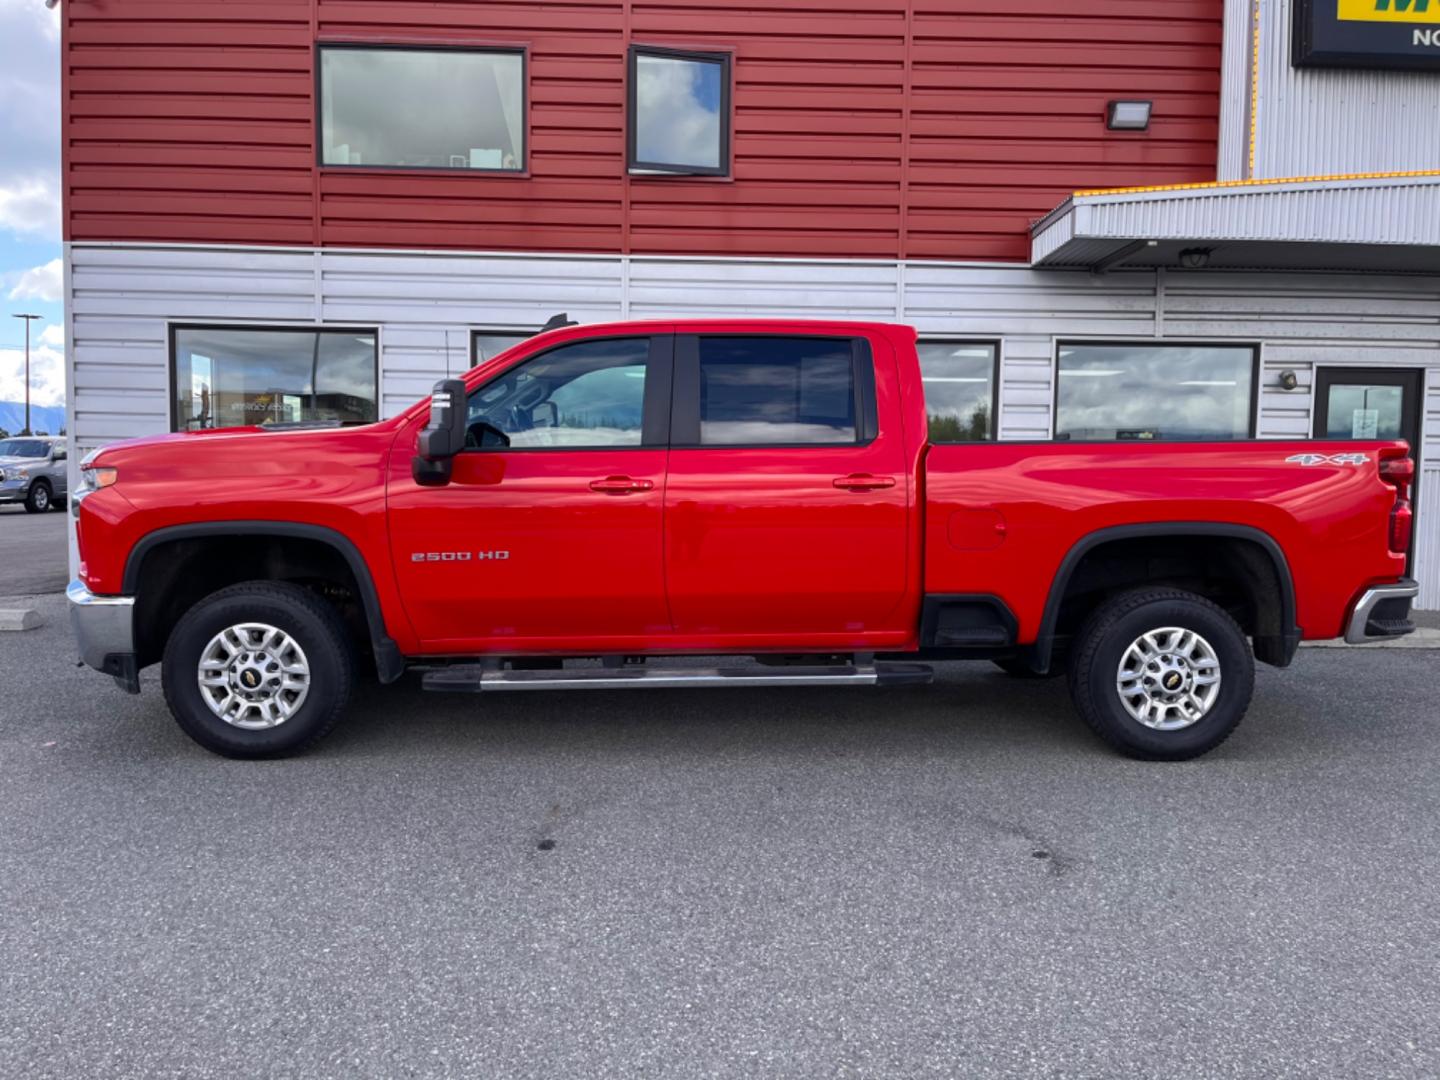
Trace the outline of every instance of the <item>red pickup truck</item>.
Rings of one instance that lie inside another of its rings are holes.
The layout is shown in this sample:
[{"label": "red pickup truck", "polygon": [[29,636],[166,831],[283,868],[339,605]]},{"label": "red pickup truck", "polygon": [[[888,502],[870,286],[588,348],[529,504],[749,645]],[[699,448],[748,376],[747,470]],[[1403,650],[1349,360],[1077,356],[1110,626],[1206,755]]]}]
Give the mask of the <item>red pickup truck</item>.
[{"label": "red pickup truck", "polygon": [[679,320],[552,329],[513,347],[390,420],[358,427],[257,427],[160,436],[111,445],[86,459],[74,507],[81,564],[68,596],[83,660],[137,693],[141,669],[160,662],[166,700],[183,729],[210,750],[240,758],[284,754],[310,745],[337,722],[362,666],[387,684],[416,667],[427,690],[475,692],[591,688],[878,685],[929,681],[931,660],[984,659],[1021,678],[1064,673],[1081,718],[1121,753],[1154,760],[1191,758],[1221,743],[1238,724],[1252,697],[1254,659],[1285,667],[1303,638],[1369,639],[1406,633],[1416,584],[1406,576],[1413,466],[1404,442],[932,442],[913,328],[838,321]]}]

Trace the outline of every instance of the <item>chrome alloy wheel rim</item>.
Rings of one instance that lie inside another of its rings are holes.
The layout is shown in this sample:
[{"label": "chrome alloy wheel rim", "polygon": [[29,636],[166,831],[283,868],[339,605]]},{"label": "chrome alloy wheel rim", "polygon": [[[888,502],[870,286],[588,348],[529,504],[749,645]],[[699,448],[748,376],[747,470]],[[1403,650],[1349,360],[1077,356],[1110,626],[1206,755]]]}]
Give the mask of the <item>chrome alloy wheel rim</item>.
[{"label": "chrome alloy wheel rim", "polygon": [[213,713],[227,724],[250,731],[277,727],[296,713],[305,700],[312,680],[308,660],[298,643],[282,630],[262,622],[232,625],[214,636],[203,650],[198,664],[197,679],[202,698]]},{"label": "chrome alloy wheel rim", "polygon": [[1221,670],[1218,657],[1208,641],[1194,631],[1177,627],[1163,627],[1141,634],[1125,651],[1118,667],[1116,683],[1120,699],[1126,710],[1138,723],[1153,730],[1172,731],[1189,727],[1207,715],[1217,699],[1221,683]]}]

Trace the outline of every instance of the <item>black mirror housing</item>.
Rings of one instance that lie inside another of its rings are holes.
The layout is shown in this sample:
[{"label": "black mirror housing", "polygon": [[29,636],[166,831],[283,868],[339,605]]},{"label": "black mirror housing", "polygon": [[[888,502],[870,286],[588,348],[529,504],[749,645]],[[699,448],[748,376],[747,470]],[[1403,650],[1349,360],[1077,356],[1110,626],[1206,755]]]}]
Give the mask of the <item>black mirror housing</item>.
[{"label": "black mirror housing", "polygon": [[429,419],[417,438],[417,452],[412,461],[412,475],[417,483],[427,486],[441,486],[450,482],[452,458],[465,448],[467,401],[467,387],[462,379],[446,379],[438,382],[433,387]]}]

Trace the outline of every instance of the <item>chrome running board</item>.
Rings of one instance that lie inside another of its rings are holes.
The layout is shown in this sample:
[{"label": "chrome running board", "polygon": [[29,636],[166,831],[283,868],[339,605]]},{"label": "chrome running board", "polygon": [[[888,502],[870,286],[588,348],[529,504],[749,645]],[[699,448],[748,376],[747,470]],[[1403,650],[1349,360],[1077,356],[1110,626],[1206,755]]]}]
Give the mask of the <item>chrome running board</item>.
[{"label": "chrome running board", "polygon": [[553,670],[489,670],[477,665],[461,665],[425,672],[422,681],[423,690],[446,692],[490,692],[497,691],[717,687],[820,686],[868,686],[931,682],[934,670],[921,664],[882,663],[863,665],[828,666],[697,668],[580,668]]}]

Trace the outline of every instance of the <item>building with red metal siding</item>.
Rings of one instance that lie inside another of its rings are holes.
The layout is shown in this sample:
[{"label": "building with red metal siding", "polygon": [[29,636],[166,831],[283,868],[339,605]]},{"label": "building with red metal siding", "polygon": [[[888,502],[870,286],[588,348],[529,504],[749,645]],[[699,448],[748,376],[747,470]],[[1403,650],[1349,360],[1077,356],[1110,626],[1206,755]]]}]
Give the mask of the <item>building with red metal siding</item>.
[{"label": "building with red metal siding", "polygon": [[712,314],[854,315],[912,322],[925,340],[934,430],[956,438],[1265,438],[1396,430],[1414,439],[1422,462],[1419,568],[1423,606],[1440,607],[1440,479],[1440,176],[1440,76],[1421,55],[1326,58],[1306,0],[1029,0],[791,0],[758,8],[700,2],[428,3],[385,0],[63,0],[64,170],[70,429],[81,449],[158,430],[275,418],[371,419],[400,410],[450,374],[563,310],[582,320]]}]

